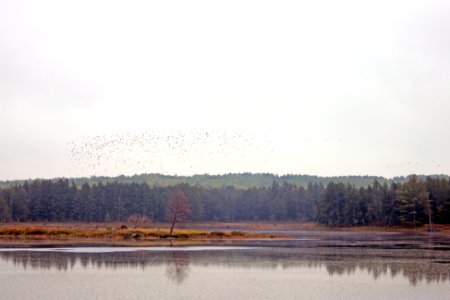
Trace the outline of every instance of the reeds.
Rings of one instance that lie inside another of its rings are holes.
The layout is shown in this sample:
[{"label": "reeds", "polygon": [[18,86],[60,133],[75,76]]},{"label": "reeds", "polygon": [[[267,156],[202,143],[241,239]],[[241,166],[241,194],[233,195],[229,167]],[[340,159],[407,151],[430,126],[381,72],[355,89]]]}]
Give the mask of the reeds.
[{"label": "reeds", "polygon": [[51,237],[96,238],[137,239],[161,239],[168,238],[191,239],[198,239],[207,238],[211,239],[220,238],[260,238],[265,236],[260,234],[256,235],[247,233],[240,231],[212,231],[188,230],[184,229],[176,230],[175,229],[171,236],[168,229],[146,229],[142,228],[132,229],[128,228],[124,229],[114,229],[110,227],[103,229],[89,229],[67,228],[26,227],[16,226],[10,227],[0,227],[0,236],[9,237]]}]

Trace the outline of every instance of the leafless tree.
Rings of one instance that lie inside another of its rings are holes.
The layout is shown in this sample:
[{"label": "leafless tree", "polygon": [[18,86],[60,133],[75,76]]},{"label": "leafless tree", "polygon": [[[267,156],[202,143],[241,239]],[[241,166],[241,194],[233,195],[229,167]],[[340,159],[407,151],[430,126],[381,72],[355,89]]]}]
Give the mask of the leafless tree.
[{"label": "leafless tree", "polygon": [[167,258],[166,269],[166,273],[169,279],[170,279],[174,282],[179,285],[188,277],[189,271],[189,257],[187,253],[179,252],[169,252]]},{"label": "leafless tree", "polygon": [[169,196],[167,201],[166,212],[166,218],[171,224],[169,235],[170,236],[172,235],[174,227],[177,222],[182,222],[186,220],[189,216],[191,212],[188,201],[186,196],[183,192],[179,191],[173,191]]},{"label": "leafless tree", "polygon": [[132,214],[134,215],[129,216],[127,220],[128,223],[131,223],[133,228],[140,227],[147,225],[150,221],[148,217],[147,216],[143,214],[142,215],[136,214]]}]

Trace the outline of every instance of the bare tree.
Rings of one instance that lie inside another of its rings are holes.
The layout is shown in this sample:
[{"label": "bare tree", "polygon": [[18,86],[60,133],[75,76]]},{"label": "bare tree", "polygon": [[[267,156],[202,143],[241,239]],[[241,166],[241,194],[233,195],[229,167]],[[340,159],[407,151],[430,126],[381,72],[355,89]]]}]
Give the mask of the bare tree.
[{"label": "bare tree", "polygon": [[166,273],[169,279],[170,279],[174,282],[179,285],[188,277],[189,271],[189,257],[187,253],[183,253],[182,251],[178,252],[169,252],[167,258],[166,268]]},{"label": "bare tree", "polygon": [[171,236],[176,222],[184,222],[191,213],[189,205],[187,198],[183,192],[179,191],[175,191],[169,195],[167,204],[166,209],[166,219],[171,222],[170,233],[169,231],[169,236]]},{"label": "bare tree", "polygon": [[148,224],[150,220],[149,219],[146,215],[142,214],[142,215],[137,214],[133,214],[127,218],[127,222],[132,224],[132,228],[140,227],[144,226]]}]

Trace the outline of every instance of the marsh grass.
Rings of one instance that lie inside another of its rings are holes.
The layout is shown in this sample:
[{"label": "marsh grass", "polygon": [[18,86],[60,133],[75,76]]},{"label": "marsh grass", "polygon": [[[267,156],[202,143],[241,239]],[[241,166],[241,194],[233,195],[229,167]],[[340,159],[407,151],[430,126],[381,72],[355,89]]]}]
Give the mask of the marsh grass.
[{"label": "marsh grass", "polygon": [[259,234],[250,234],[240,231],[209,231],[182,229],[176,230],[169,236],[169,229],[150,229],[142,228],[132,229],[128,228],[124,229],[115,229],[111,228],[103,229],[91,229],[69,228],[57,228],[12,226],[10,227],[0,227],[0,237],[49,237],[47,238],[58,237],[87,238],[102,238],[125,239],[162,239],[166,238],[187,239],[204,239],[227,238],[256,238],[273,237]]}]

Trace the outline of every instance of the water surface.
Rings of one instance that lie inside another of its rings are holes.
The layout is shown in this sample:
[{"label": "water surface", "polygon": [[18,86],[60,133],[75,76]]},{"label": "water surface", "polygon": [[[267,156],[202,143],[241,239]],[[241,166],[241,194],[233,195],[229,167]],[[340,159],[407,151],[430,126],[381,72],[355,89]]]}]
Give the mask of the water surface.
[{"label": "water surface", "polygon": [[352,235],[339,238],[299,238],[295,240],[278,240],[225,242],[212,246],[172,247],[95,247],[20,249],[0,249],[0,299],[237,299],[450,299],[450,259],[446,238],[433,240],[420,236],[416,238],[398,236],[394,238],[366,239]]}]

